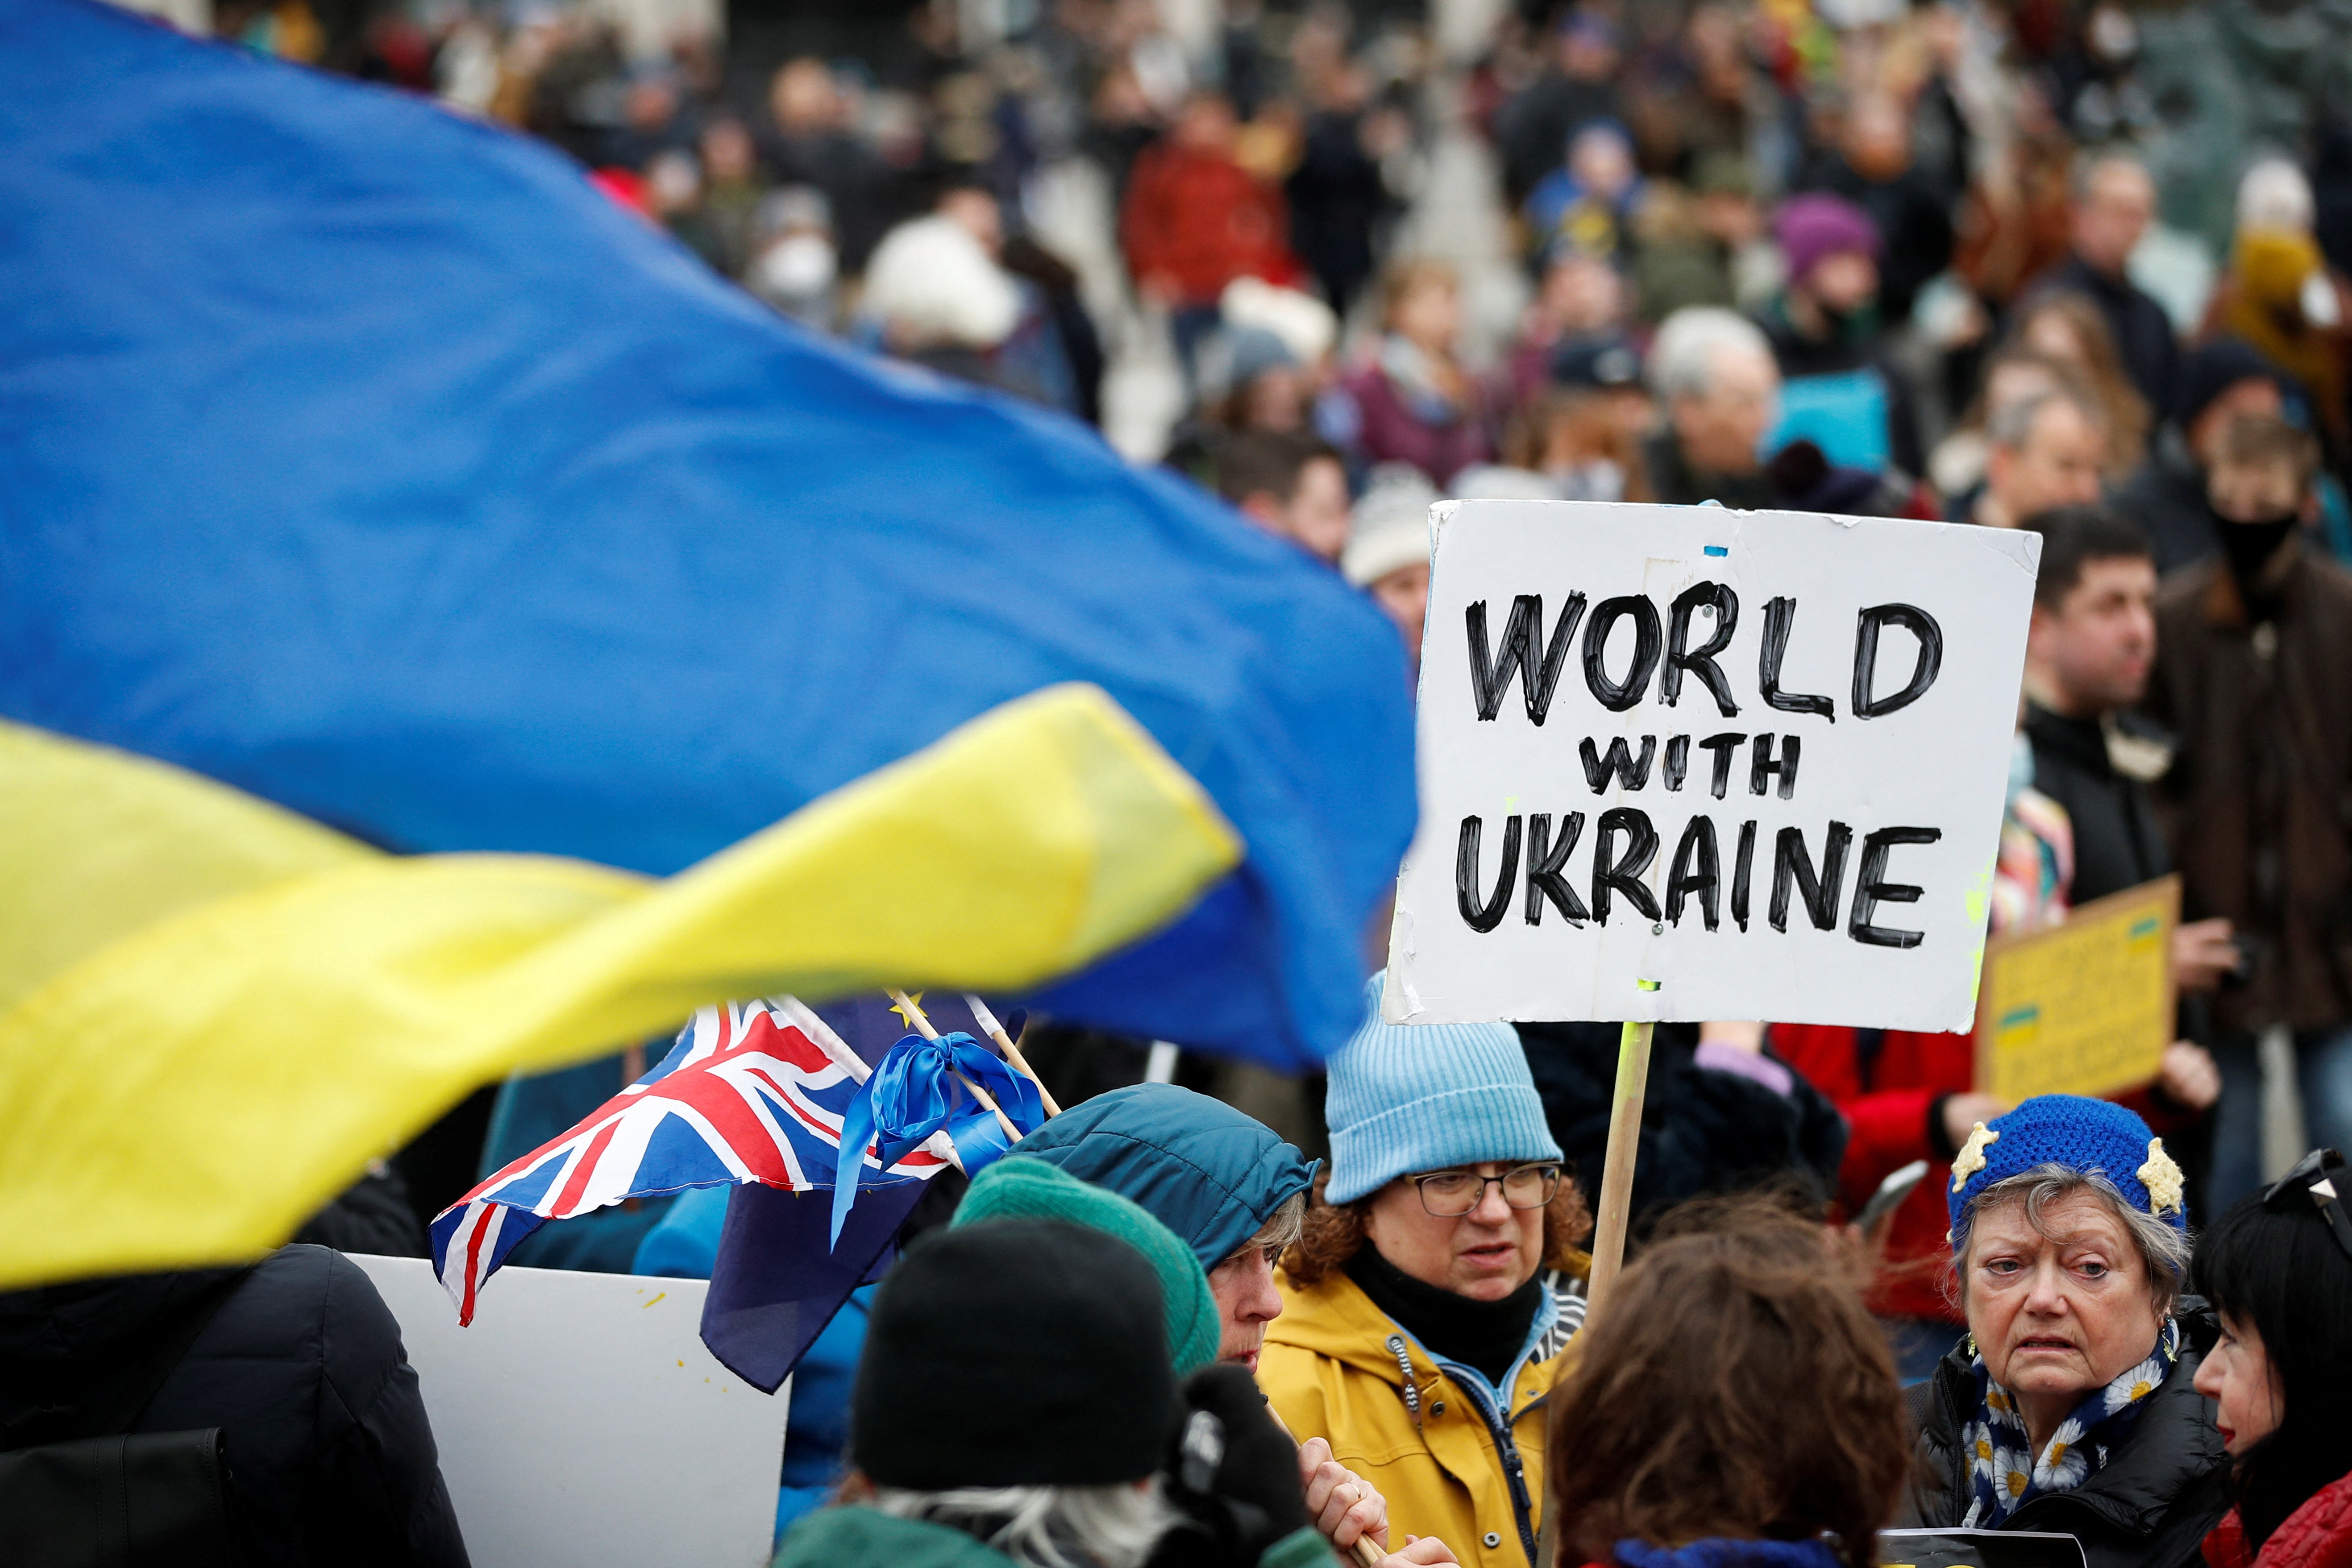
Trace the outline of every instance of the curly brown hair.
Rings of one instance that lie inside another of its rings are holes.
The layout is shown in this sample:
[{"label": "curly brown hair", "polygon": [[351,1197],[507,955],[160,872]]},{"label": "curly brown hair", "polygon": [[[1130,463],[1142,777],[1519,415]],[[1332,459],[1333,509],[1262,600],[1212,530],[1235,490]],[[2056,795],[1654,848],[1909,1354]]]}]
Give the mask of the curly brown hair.
[{"label": "curly brown hair", "polygon": [[[1365,1222],[1373,1195],[1335,1207],[1325,1197],[1329,1176],[1328,1167],[1315,1177],[1312,1203],[1306,1213],[1300,1237],[1284,1254],[1281,1265],[1293,1282],[1305,1287],[1316,1284],[1341,1267],[1361,1249],[1366,1239]],[[1563,1175],[1559,1189],[1544,1211],[1542,1267],[1583,1275],[1590,1260],[1576,1246],[1591,1233],[1592,1219],[1574,1179]]]},{"label": "curly brown hair", "polygon": [[1864,1307],[1853,1264],[1838,1251],[1826,1230],[1769,1200],[1712,1204],[1707,1230],[1667,1235],[1622,1272],[1601,1312],[1580,1334],[1581,1353],[1554,1389],[1545,1464],[1564,1539],[1584,1562],[1611,1563],[1617,1542],[1631,1539],[1671,1548],[1706,1538],[1801,1540],[1830,1532],[1852,1568],[1872,1568],[1876,1536],[1894,1512],[1912,1460],[1901,1393],[1882,1333]]}]

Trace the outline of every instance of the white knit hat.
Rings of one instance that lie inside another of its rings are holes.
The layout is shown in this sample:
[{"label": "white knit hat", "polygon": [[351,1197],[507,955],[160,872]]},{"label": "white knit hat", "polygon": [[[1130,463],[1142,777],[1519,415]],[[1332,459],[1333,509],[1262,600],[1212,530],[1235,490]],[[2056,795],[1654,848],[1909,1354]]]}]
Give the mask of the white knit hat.
[{"label": "white knit hat", "polygon": [[1429,507],[1440,498],[1438,492],[1418,468],[1404,463],[1378,465],[1371,472],[1366,491],[1354,506],[1349,536],[1341,559],[1341,572],[1351,585],[1364,588],[1402,567],[1428,560],[1430,553]]},{"label": "white knit hat", "polygon": [[1021,303],[1015,285],[969,232],[950,218],[929,216],[904,223],[886,235],[868,263],[861,308],[885,322],[907,346],[929,347],[948,344],[985,350],[1003,341],[1017,323]]}]

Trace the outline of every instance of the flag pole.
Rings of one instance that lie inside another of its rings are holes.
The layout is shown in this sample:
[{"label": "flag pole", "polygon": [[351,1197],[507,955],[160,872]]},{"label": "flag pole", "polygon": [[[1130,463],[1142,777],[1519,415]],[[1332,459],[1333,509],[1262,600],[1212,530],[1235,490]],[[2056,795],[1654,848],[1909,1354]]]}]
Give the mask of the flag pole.
[{"label": "flag pole", "polygon": [[1654,1027],[1650,1022],[1626,1021],[1622,1027],[1589,1283],[1588,1323],[1597,1318],[1620,1270],[1629,1222],[1633,1174],[1642,1121]]},{"label": "flag pole", "polygon": [[965,999],[977,1022],[1001,1047],[1008,1062],[1037,1088],[1047,1119],[1060,1114],[1061,1108],[1041,1077],[1031,1066],[1018,1045],[982,998],[975,994],[966,993]]},{"label": "flag pole", "polygon": [[[994,1114],[1005,1132],[1009,1142],[1018,1142],[1023,1134],[986,1090],[958,1071],[952,1074],[977,1100],[982,1106]],[[904,990],[893,988],[887,990],[899,1010],[926,1040],[938,1040],[940,1036],[919,1007]]]}]

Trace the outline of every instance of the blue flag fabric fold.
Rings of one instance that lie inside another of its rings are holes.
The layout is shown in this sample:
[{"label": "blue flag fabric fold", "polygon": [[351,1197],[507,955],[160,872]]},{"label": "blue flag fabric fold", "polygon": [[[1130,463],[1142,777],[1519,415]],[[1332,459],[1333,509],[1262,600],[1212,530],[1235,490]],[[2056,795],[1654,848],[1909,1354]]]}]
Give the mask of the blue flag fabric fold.
[{"label": "blue flag fabric fold", "polygon": [[1000,1121],[957,1078],[986,1091],[1022,1134],[1034,1131],[1046,1119],[1036,1086],[968,1033],[953,1032],[932,1040],[910,1033],[897,1043],[852,1099],[843,1116],[840,1145],[843,1161],[857,1173],[857,1180],[834,1183],[829,1240],[837,1247],[854,1204],[866,1190],[866,1149],[871,1142],[877,1168],[887,1169],[943,1129],[952,1141],[965,1176],[971,1176],[1007,1151],[1012,1142]]},{"label": "blue flag fabric fold", "polygon": [[859,1204],[835,1235],[831,1204],[817,1193],[790,1193],[757,1184],[736,1186],[730,1194],[700,1327],[702,1339],[716,1359],[752,1385],[772,1395],[857,1286],[878,1277],[895,1257],[898,1234],[929,1184],[907,1179],[861,1189]]},{"label": "blue flag fabric fold", "polygon": [[1363,934],[1413,828],[1412,710],[1403,649],[1391,623],[1326,567],[1171,476],[1136,471],[1075,422],[828,343],[785,322],[605,198],[553,150],[413,98],[194,41],[93,0],[0,0],[0,252],[12,305],[0,318],[0,715],[176,762],[394,850],[553,852],[662,875],[678,871],[1011,698],[1061,680],[1099,684],[1204,788],[1246,842],[1247,861],[1166,930],[1024,999],[1063,1018],[1306,1071],[1356,1024]]}]

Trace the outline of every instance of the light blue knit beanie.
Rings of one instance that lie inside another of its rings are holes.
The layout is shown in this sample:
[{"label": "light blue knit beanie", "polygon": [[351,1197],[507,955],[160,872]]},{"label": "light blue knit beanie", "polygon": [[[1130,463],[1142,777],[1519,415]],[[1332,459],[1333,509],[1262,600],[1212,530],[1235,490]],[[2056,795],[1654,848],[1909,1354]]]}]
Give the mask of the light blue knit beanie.
[{"label": "light blue knit beanie", "polygon": [[1547,1127],[1543,1108],[1515,1031],[1500,1023],[1390,1026],[1379,1018],[1384,972],[1367,982],[1367,1018],[1353,1037],[1328,1061],[1327,1115],[1332,1155],[1326,1201],[1339,1206],[1369,1195],[1400,1176],[1481,1162],[1560,1160],[1563,1155]]}]

